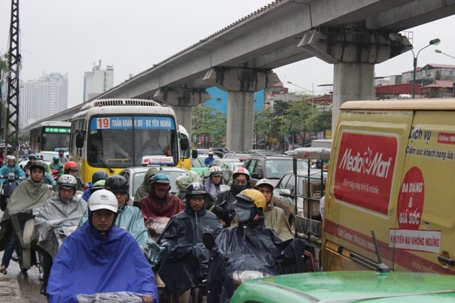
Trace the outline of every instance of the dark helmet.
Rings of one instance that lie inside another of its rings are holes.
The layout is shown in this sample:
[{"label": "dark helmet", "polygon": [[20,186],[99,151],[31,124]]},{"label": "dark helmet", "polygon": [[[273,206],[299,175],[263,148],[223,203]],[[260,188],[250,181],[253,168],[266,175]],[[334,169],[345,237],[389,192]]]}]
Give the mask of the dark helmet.
[{"label": "dark helmet", "polygon": [[58,155],[54,155],[53,158],[54,162],[56,160],[59,160],[60,159]]},{"label": "dark helmet", "polygon": [[35,154],[30,154],[32,155],[29,155],[28,159],[31,160],[32,159],[36,159],[36,158]]},{"label": "dark helmet", "polygon": [[186,190],[185,193],[186,196],[199,195],[206,195],[207,193],[204,187],[201,183],[195,182],[189,185]]},{"label": "dark helmet", "polygon": [[108,178],[105,183],[104,188],[114,193],[128,193],[129,187],[128,181],[123,176],[117,175],[115,175]]},{"label": "dark helmet", "polygon": [[36,168],[38,168],[42,170],[43,172],[45,171],[45,167],[43,162],[39,160],[38,160],[34,162],[33,163],[30,167],[30,171],[32,171]]},{"label": "dark helmet", "polygon": [[155,183],[164,184],[170,184],[170,181],[168,176],[164,174],[157,174],[153,176],[149,179],[149,184],[152,185]]},{"label": "dark helmet", "polygon": [[93,172],[92,179],[92,184],[93,184],[100,180],[107,180],[108,176],[106,172],[101,170],[99,170],[94,173]]}]

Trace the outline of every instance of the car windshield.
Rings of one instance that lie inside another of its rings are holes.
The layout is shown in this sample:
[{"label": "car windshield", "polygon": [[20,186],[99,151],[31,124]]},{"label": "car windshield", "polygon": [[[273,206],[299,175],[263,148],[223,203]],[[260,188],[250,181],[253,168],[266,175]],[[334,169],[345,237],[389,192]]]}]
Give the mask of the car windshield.
[{"label": "car windshield", "polygon": [[202,160],[198,158],[194,159],[192,159],[192,167],[201,168],[201,167],[205,167],[205,165],[203,161],[204,160]]},{"label": "car windshield", "polygon": [[43,161],[49,162],[53,162],[53,158],[56,154],[58,157],[58,152],[54,153],[41,153],[40,155],[44,156],[43,157]]},{"label": "car windshield", "polygon": [[[292,159],[286,158],[282,159],[271,159],[266,161],[266,178],[280,178],[287,172],[293,170],[293,163]],[[308,162],[304,160],[298,160],[297,163],[297,169],[299,170],[304,169],[308,169]]]}]

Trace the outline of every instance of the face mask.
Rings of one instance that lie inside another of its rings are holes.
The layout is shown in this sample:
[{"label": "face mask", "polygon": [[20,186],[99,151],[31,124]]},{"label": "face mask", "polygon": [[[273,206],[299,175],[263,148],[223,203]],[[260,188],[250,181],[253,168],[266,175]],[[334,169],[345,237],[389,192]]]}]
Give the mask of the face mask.
[{"label": "face mask", "polygon": [[247,185],[245,184],[240,185],[234,184],[233,183],[233,187],[237,190],[236,191],[240,192],[245,189],[246,189]]},{"label": "face mask", "polygon": [[249,220],[250,218],[250,213],[251,213],[250,209],[241,208],[239,207],[235,207],[235,211],[239,222],[245,222]]}]

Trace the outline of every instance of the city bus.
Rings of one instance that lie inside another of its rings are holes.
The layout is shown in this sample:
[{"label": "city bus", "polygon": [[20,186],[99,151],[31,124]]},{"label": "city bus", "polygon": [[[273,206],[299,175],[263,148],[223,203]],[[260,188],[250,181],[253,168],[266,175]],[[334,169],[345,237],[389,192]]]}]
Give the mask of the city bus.
[{"label": "city bus", "polygon": [[70,138],[71,134],[71,123],[62,121],[45,121],[30,130],[30,145],[33,151],[33,152],[52,151],[58,151],[59,149],[63,149],[67,151],[69,147]]},{"label": "city bus", "polygon": [[90,102],[82,107],[80,112],[72,116],[70,154],[79,166],[79,176],[86,185],[91,182],[92,174],[98,170],[104,170],[110,175],[118,174],[122,169],[133,166],[152,165],[167,165],[174,166],[178,165],[180,158],[180,143],[183,149],[188,148],[188,140],[179,140],[178,126],[175,113],[170,107],[166,107],[157,102],[151,100],[129,99],[98,99]]},{"label": "city bus", "polygon": [[[191,152],[190,148],[188,148],[184,150],[181,147],[180,154],[180,159],[178,167],[186,169],[189,171],[191,168]],[[186,128],[181,125],[179,125],[180,139],[187,140],[189,143],[189,134],[186,129]]]}]

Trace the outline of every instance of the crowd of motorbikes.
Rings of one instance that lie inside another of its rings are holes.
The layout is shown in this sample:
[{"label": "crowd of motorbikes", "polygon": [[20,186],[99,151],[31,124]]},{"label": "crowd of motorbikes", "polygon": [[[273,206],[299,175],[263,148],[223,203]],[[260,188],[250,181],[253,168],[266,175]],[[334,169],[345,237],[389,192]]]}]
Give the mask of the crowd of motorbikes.
[{"label": "crowd of motorbikes", "polygon": [[[41,276],[42,273],[41,263],[42,257],[40,252],[41,248],[36,245],[32,239],[34,239],[34,216],[39,213],[39,209],[28,209],[16,214],[10,214],[11,220],[12,230],[17,239],[16,252],[17,257],[12,259],[19,264],[21,271],[25,274],[31,267],[36,266],[39,270]],[[2,211],[5,211],[11,195],[19,184],[21,180],[12,173],[2,182],[0,189],[0,207]],[[115,302],[134,302],[137,294],[127,293],[113,293],[107,294],[82,295],[78,298],[80,302],[95,302],[92,300],[105,298],[115,299]],[[190,302],[207,302],[207,266],[205,266],[205,270],[203,270],[198,285],[191,290]],[[157,240],[166,226],[170,218],[161,217],[146,221],[146,226],[154,240]],[[257,270],[236,271],[233,276],[233,284],[236,289],[244,280],[260,278],[267,275]],[[76,226],[66,226],[63,222],[59,226],[55,226],[54,233],[61,247],[62,242],[76,229]],[[160,279],[156,272],[157,281],[157,285],[160,297],[159,302],[170,302],[170,292]],[[204,236],[204,246],[210,251],[214,245],[214,238],[210,233]],[[140,296],[137,296],[137,302],[142,302]]]}]

